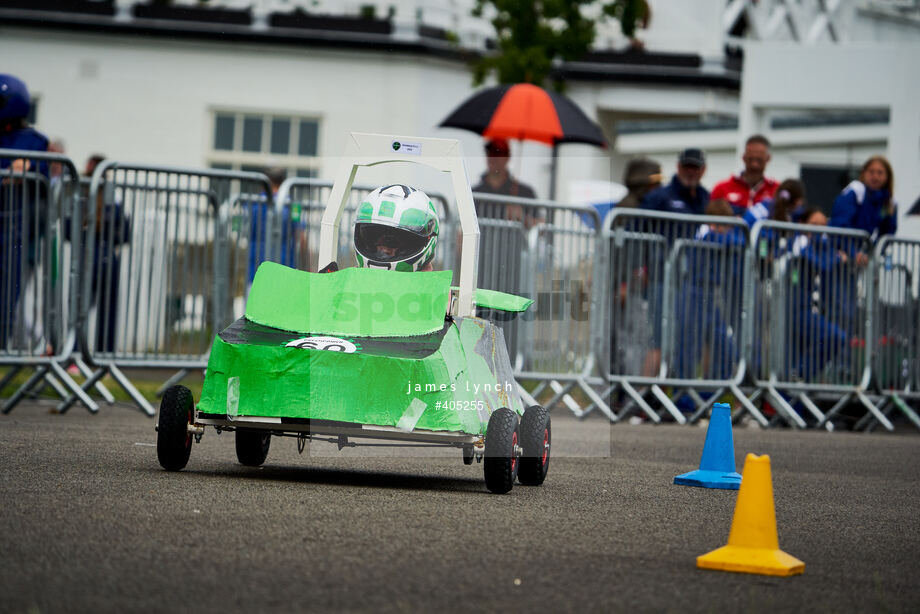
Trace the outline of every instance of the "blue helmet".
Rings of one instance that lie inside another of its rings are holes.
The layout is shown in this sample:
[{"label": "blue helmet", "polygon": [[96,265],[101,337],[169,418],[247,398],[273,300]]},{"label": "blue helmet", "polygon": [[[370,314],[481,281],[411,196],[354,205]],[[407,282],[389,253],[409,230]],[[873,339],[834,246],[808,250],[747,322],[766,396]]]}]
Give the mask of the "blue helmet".
[{"label": "blue helmet", "polygon": [[30,107],[30,98],[26,84],[16,77],[8,74],[0,73],[0,121],[5,120],[11,120],[25,118],[28,116]]}]

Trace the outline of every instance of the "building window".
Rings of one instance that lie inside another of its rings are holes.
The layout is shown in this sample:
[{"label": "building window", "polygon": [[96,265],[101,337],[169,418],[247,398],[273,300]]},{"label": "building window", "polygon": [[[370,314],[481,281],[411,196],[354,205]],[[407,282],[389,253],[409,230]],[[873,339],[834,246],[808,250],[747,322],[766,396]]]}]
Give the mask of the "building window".
[{"label": "building window", "polygon": [[313,177],[317,176],[318,156],[319,122],[317,118],[263,113],[217,110],[212,113],[213,134],[208,159],[208,167],[227,170],[262,171],[271,166],[280,166],[286,169],[289,177]]}]

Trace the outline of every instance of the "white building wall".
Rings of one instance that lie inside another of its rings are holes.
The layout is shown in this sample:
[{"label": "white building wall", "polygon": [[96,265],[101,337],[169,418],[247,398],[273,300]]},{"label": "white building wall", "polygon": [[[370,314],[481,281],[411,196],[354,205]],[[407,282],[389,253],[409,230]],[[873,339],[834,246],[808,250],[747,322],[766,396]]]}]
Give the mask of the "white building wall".
[{"label": "white building wall", "polygon": [[[40,98],[39,128],[50,136],[64,138],[69,154],[79,166],[94,151],[125,161],[199,167],[206,165],[213,138],[211,112],[217,109],[318,116],[319,120],[319,176],[332,177],[347,133],[352,130],[460,138],[473,184],[484,169],[480,137],[464,131],[438,128],[437,124],[473,91],[469,70],[462,63],[405,54],[259,44],[179,41],[148,37],[71,33],[0,26],[0,54]],[[701,146],[710,157],[705,184],[710,185],[741,167],[736,148],[741,140],[762,126],[743,118],[741,131],[630,135],[616,136],[613,121],[625,117],[695,117],[739,115],[739,95],[723,89],[600,82],[571,82],[567,93],[604,128],[614,145],[608,150],[569,144],[560,147],[557,194],[564,199],[570,182],[586,179],[620,180],[627,158],[645,153],[659,160],[669,175],[678,151],[689,146]],[[745,75],[767,98],[757,104],[820,108],[853,106],[853,95],[877,89],[874,83],[894,70],[906,75],[916,53],[910,50],[893,62],[847,52],[875,81],[848,82],[854,68],[832,55],[853,45],[776,43],[767,53],[749,52]],[[864,155],[884,151],[892,134],[907,144],[917,121],[909,105],[892,110],[892,128],[854,127],[769,134],[777,143],[769,173],[780,178],[796,174],[803,163],[858,164]],[[677,3],[654,0],[652,26],[639,34],[651,49],[706,53],[719,51],[724,41],[719,31],[723,9],[708,1]],[[535,143],[513,143],[513,171],[545,198],[549,194],[550,148]],[[453,3],[396,2],[399,19],[419,8],[440,10],[441,19],[469,25],[464,0]],[[897,171],[900,202],[908,207],[920,191],[915,172]],[[810,92],[841,84],[845,93],[834,98],[808,98]],[[886,20],[862,18],[862,38],[881,28]],[[426,176],[423,183],[435,192],[448,189],[438,176]],[[370,172],[358,178],[369,183],[394,179]],[[890,91],[874,92],[874,107],[884,106]],[[859,16],[846,2],[839,21]],[[898,88],[910,88],[915,79],[894,81]],[[900,153],[905,144],[889,151],[897,165]],[[263,13],[288,5],[266,6],[255,7]],[[781,70],[770,54],[785,58]],[[893,29],[918,32],[911,24]],[[415,170],[405,180],[421,180]]]},{"label": "white building wall", "polygon": [[[447,133],[435,127],[453,107],[470,93],[470,75],[462,64],[395,53],[349,52],[260,45],[173,41],[154,38],[58,33],[51,39],[45,31],[0,28],[0,55],[40,100],[38,128],[53,138],[62,138],[78,167],[94,151],[122,161],[200,167],[206,165],[213,138],[212,110],[220,109],[315,116],[320,119],[319,135],[320,177],[332,177],[349,131],[384,132],[447,137]],[[452,129],[449,136],[463,140],[465,151],[481,154],[479,136]],[[480,159],[472,171],[477,175],[483,167]]]},{"label": "white building wall", "polygon": [[[739,139],[739,148],[745,135],[761,131],[771,134],[766,128],[770,111],[796,109],[884,109],[890,112],[890,120],[884,135],[885,146],[874,152],[886,155],[892,163],[895,182],[895,198],[900,202],[899,235],[920,239],[920,220],[907,218],[905,212],[920,194],[920,112],[916,103],[920,98],[920,82],[916,79],[920,45],[907,43],[883,45],[874,44],[828,45],[810,47],[806,50],[781,43],[748,43],[746,47],[746,67],[742,88]],[[798,145],[806,149],[810,141],[803,139]],[[772,87],[781,80],[784,84],[783,88]]]}]

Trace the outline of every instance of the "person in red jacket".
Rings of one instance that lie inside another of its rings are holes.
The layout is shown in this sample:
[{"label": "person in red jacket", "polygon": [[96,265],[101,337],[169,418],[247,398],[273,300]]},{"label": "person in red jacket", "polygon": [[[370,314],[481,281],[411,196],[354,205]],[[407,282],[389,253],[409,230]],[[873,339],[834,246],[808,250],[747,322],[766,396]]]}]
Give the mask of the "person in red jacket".
[{"label": "person in red jacket", "polygon": [[767,164],[770,160],[770,141],[762,135],[756,134],[747,139],[743,156],[744,168],[740,174],[732,176],[716,185],[712,190],[711,197],[712,201],[724,199],[728,201],[736,215],[740,215],[751,206],[768,198],[772,198],[778,186],[778,181],[765,176],[765,171]]}]

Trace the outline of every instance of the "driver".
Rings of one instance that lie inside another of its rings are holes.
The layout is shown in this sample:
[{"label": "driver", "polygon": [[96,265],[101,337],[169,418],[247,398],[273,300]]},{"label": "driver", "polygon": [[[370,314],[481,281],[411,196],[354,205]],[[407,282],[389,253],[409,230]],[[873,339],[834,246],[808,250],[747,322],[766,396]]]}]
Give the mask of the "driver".
[{"label": "driver", "polygon": [[416,271],[431,271],[438,239],[439,223],[437,211],[427,195],[420,190],[403,184],[393,184],[378,188],[371,192],[359,207],[354,226],[354,240],[355,256],[359,267],[374,268],[409,272]]}]

